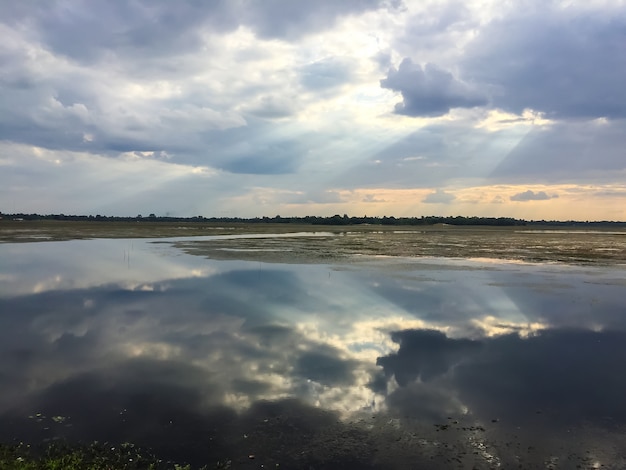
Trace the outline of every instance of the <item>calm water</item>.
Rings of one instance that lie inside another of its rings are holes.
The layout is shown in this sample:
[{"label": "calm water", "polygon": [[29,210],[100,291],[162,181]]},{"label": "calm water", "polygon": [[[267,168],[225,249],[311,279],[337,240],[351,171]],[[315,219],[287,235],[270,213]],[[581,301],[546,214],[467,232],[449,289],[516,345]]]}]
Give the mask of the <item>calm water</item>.
[{"label": "calm water", "polygon": [[170,245],[146,240],[90,240],[0,245],[0,442],[23,440],[35,443],[60,438],[84,441],[132,442],[151,448],[165,459],[209,465],[230,460],[233,468],[402,468],[598,468],[626,468],[626,268],[513,263],[504,261],[374,257],[343,264],[287,264],[212,260],[186,254]]}]

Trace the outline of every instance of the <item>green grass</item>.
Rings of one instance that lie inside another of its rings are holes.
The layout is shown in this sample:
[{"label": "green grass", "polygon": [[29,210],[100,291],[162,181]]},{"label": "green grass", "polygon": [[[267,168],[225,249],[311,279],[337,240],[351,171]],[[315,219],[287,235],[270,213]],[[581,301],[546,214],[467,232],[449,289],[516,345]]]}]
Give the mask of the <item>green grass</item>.
[{"label": "green grass", "polygon": [[[128,443],[117,445],[95,442],[88,445],[73,445],[63,442],[55,442],[42,449],[35,449],[28,445],[22,444],[12,445],[0,444],[0,470],[191,470],[191,466],[161,460],[151,453],[132,444]],[[203,466],[202,470],[215,469],[230,469],[230,462],[226,462],[218,462],[212,466]]]}]

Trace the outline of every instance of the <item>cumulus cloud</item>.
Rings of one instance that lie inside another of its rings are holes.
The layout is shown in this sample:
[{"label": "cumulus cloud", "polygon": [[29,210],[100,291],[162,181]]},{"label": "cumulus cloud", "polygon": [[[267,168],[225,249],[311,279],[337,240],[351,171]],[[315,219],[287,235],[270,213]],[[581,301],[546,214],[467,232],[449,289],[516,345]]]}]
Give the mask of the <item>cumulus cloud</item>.
[{"label": "cumulus cloud", "polygon": [[526,191],[522,192],[512,195],[510,198],[511,201],[525,202],[526,201],[533,201],[546,200],[559,197],[556,195],[548,195],[545,191],[541,191],[535,192],[531,190]]},{"label": "cumulus cloud", "polygon": [[440,189],[438,189],[426,196],[421,202],[428,203],[436,203],[447,204],[451,202],[456,199],[455,195],[448,193]]},{"label": "cumulus cloud", "polygon": [[387,77],[380,82],[381,87],[400,92],[404,101],[396,104],[395,113],[411,116],[439,116],[447,114],[453,108],[471,108],[488,104],[486,96],[475,88],[457,79],[449,72],[429,63],[424,66],[413,63],[411,59],[405,58],[397,69],[392,67],[388,72]]}]

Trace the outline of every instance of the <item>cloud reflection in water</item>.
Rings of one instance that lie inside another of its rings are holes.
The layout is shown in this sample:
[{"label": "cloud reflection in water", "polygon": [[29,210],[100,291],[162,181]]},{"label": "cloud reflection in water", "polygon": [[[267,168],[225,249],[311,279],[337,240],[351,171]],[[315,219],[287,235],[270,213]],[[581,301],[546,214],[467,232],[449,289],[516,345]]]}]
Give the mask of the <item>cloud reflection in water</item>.
[{"label": "cloud reflection in water", "polygon": [[[348,453],[332,448],[336,458],[364,465],[379,461],[401,469],[405,458],[437,457],[437,442],[449,442],[469,466],[469,455],[480,469],[521,458],[509,445],[527,445],[575,430],[576,439],[560,437],[540,455],[551,454],[563,441],[573,453],[588,445],[607,462],[618,457],[609,450],[623,441],[626,409],[622,398],[626,381],[620,372],[626,362],[626,320],[622,295],[624,273],[615,268],[461,263],[377,260],[339,267],[323,265],[287,265],[205,260],[186,255],[162,258],[163,247],[135,241],[143,258],[116,281],[110,272],[100,280],[81,278],[80,259],[63,257],[75,241],[43,245],[31,253],[0,246],[7,266],[15,266],[17,257],[34,267],[39,250],[47,250],[44,271],[62,270],[69,287],[28,293],[24,290],[0,297],[0,410],[1,438],[38,440],[61,436],[84,440],[132,441],[161,449],[166,454],[185,459],[223,458],[249,448],[258,452],[278,452],[280,442],[291,442],[291,449],[308,448],[308,459],[328,448],[324,441],[329,434],[352,444]],[[31,270],[0,276],[2,283],[28,285]],[[384,444],[392,436],[403,450],[393,456]],[[89,264],[97,264],[99,240],[94,240]],[[53,416],[68,417],[61,422],[50,422]],[[524,463],[535,458],[526,451]],[[255,435],[254,444],[242,435]],[[44,418],[28,419],[40,412]]]}]

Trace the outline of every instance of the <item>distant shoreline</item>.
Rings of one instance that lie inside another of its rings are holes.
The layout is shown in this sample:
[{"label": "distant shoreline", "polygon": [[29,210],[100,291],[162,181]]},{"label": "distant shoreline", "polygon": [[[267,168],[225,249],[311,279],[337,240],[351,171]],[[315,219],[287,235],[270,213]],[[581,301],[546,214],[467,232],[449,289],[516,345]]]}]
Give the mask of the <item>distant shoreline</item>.
[{"label": "distant shoreline", "polygon": [[147,216],[138,215],[134,217],[93,215],[39,214],[26,214],[22,213],[6,214],[0,213],[0,221],[4,222],[11,221],[56,221],[79,222],[140,222],[163,223],[187,223],[191,224],[204,223],[257,224],[282,224],[340,226],[348,225],[352,226],[367,225],[394,226],[432,226],[436,225],[504,227],[518,226],[565,227],[592,227],[596,228],[605,227],[626,227],[626,221],[587,221],[569,220],[565,221],[553,220],[528,220],[505,217],[430,216],[408,217],[380,216],[370,217],[366,216],[360,217],[344,215],[336,215],[328,217],[318,216],[286,217],[279,216],[246,218],[234,217],[206,217],[202,216],[186,217],[158,216],[151,214]]}]

